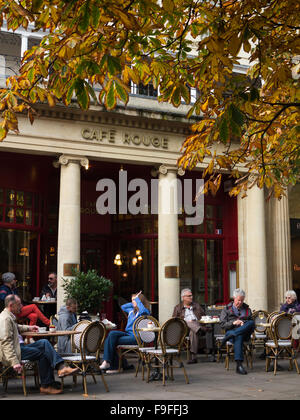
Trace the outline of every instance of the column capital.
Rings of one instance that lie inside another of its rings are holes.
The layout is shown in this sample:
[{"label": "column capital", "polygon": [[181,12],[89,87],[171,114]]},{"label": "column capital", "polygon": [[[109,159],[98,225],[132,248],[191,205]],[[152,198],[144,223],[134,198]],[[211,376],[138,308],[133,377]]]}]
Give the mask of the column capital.
[{"label": "column capital", "polygon": [[80,156],[66,155],[63,155],[59,156],[58,160],[53,162],[53,166],[56,168],[58,168],[62,165],[66,166],[67,165],[70,163],[76,163],[88,169],[89,163],[89,162],[88,158]]},{"label": "column capital", "polygon": [[179,168],[175,165],[169,165],[163,164],[158,167],[156,167],[151,170],[151,174],[154,178],[155,177],[160,174],[165,175],[169,172],[175,172],[178,174],[176,175],[182,176],[186,173],[185,172],[180,166]]}]

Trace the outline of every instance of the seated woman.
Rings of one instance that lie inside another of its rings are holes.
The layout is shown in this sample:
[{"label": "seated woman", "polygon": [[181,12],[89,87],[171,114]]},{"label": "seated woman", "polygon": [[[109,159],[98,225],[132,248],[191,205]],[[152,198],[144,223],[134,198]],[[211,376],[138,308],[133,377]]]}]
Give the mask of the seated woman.
[{"label": "seated woman", "polygon": [[103,362],[100,366],[100,369],[107,370],[107,373],[118,373],[118,367],[119,363],[117,351],[116,349],[118,345],[130,345],[137,344],[136,341],[133,330],[133,323],[139,316],[146,315],[150,315],[149,307],[149,303],[141,291],[137,294],[132,296],[132,302],[124,304],[121,308],[124,312],[128,313],[128,319],[126,327],[125,332],[121,331],[111,331],[107,337],[104,343],[104,349]]},{"label": "seated woman", "polygon": [[297,296],[294,290],[290,290],[285,293],[286,303],[281,305],[280,310],[282,312],[292,314],[296,312],[300,312],[300,305],[297,300]]}]

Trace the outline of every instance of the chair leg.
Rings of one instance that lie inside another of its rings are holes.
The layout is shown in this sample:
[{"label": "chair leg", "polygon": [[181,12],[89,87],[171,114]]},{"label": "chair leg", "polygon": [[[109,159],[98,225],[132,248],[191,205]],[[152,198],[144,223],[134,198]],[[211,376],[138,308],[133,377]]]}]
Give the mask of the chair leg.
[{"label": "chair leg", "polygon": [[26,381],[26,374],[24,366],[22,366],[22,370],[21,374],[23,389],[24,396],[27,396]]},{"label": "chair leg", "polygon": [[122,351],[120,350],[118,350],[119,361],[119,365],[118,369],[120,373],[121,372],[122,360]]},{"label": "chair leg", "polygon": [[109,388],[108,387],[102,371],[101,372],[101,376],[104,386],[106,390],[106,392],[109,392]]},{"label": "chair leg", "polygon": [[183,363],[181,358],[179,354],[178,359],[179,362],[181,368],[182,367],[184,373],[186,384],[189,384],[189,380],[187,375],[186,370]]},{"label": "chair leg", "polygon": [[88,396],[87,386],[86,367],[83,363],[82,372],[83,384],[84,392],[84,396]]},{"label": "chair leg", "polygon": [[166,371],[165,373],[166,361],[164,357],[163,359],[163,384],[165,387],[165,377]]}]

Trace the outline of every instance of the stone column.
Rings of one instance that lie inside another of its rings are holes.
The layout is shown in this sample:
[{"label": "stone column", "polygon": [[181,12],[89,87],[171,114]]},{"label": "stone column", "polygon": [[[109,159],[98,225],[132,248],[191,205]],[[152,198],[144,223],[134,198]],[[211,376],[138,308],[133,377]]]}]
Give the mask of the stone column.
[{"label": "stone column", "polygon": [[178,214],[178,202],[177,179],[178,168],[161,165],[158,171],[159,175],[158,198],[158,263],[159,307],[159,320],[161,324],[172,316],[174,306],[180,302],[179,256]]},{"label": "stone column", "polygon": [[238,195],[238,205],[239,259],[239,283],[241,288],[245,290],[246,294],[246,301],[252,310],[268,310],[267,269],[266,246],[265,219],[265,209],[264,190],[254,186],[247,193],[247,197],[243,198]]},{"label": "stone column", "polygon": [[64,275],[64,268],[65,264],[70,264],[74,266],[79,266],[80,262],[80,208],[81,204],[80,199],[81,177],[80,170],[80,166],[88,167],[88,159],[80,157],[72,156],[62,155],[54,165],[56,167],[61,167],[60,186],[59,211],[58,230],[57,263],[57,277],[58,281],[57,298],[57,306],[58,310],[64,303],[64,289],[62,288],[63,278],[69,278],[72,276]]},{"label": "stone column", "polygon": [[286,291],[292,289],[291,244],[288,197],[282,197],[282,199],[271,198],[266,204],[266,222],[268,267],[268,287],[269,309],[271,311],[278,310],[281,303],[285,301],[284,296]]}]

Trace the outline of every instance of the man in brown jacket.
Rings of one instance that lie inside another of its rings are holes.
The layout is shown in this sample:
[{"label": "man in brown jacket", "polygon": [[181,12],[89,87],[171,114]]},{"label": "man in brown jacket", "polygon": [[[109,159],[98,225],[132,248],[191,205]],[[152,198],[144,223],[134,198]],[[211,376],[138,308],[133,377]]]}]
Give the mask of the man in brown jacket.
[{"label": "man in brown jacket", "polygon": [[206,346],[208,350],[212,350],[212,336],[211,329],[201,326],[198,321],[206,314],[198,302],[193,302],[193,297],[192,293],[190,289],[183,289],[181,292],[181,298],[182,302],[175,306],[173,313],[173,317],[178,317],[185,320],[189,328],[189,332],[190,348],[191,358],[188,362],[188,364],[197,363],[198,343],[198,335],[200,334],[206,336]]},{"label": "man in brown jacket", "polygon": [[58,376],[62,377],[70,375],[74,373],[78,370],[65,366],[63,360],[56,352],[48,340],[41,339],[25,346],[21,333],[28,331],[34,332],[38,330],[38,326],[30,326],[18,325],[16,321],[16,315],[21,311],[21,301],[19,297],[15,295],[8,295],[5,299],[5,308],[0,315],[0,361],[6,366],[10,366],[18,373],[22,372],[21,360],[39,361],[39,371],[41,382],[40,392],[43,394],[59,394],[63,391],[53,386],[54,380],[54,376],[53,372],[55,368],[58,370]]}]

